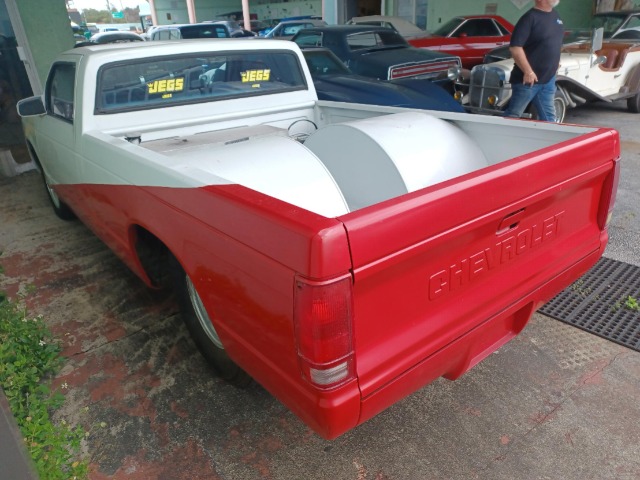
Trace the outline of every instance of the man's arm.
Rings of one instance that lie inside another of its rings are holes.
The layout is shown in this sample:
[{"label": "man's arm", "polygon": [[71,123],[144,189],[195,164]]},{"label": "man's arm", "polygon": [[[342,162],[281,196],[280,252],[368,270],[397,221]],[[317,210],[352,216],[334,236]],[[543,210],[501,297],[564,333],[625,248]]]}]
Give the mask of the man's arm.
[{"label": "man's arm", "polygon": [[530,65],[528,61],[525,53],[523,47],[517,46],[511,46],[510,51],[515,63],[522,71],[524,76],[523,79],[523,84],[528,84],[532,85],[538,81],[537,76]]}]

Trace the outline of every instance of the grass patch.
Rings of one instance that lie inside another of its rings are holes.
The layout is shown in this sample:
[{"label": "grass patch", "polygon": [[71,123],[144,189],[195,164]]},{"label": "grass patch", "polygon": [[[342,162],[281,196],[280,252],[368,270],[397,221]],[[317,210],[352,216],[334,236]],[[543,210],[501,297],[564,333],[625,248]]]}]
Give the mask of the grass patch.
[{"label": "grass patch", "polygon": [[88,463],[80,457],[80,444],[86,433],[81,427],[71,427],[64,420],[58,424],[53,423],[51,416],[54,411],[62,405],[64,397],[61,393],[52,391],[50,382],[62,366],[61,347],[41,317],[29,317],[26,310],[19,307],[0,291],[0,383],[24,439],[25,446],[33,461],[39,477],[48,480],[86,479],[88,475]]},{"label": "grass patch", "polygon": [[636,298],[632,296],[628,296],[624,303],[625,307],[630,310],[635,311],[639,311],[640,309],[640,304],[637,298]]}]

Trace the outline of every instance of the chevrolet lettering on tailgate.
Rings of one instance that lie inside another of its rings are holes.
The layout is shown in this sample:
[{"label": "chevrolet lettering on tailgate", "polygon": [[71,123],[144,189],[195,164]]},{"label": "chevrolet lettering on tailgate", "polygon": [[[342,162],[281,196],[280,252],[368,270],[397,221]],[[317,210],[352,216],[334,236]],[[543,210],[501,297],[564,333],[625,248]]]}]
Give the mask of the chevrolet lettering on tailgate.
[{"label": "chevrolet lettering on tailgate", "polygon": [[513,260],[528,251],[554,239],[557,235],[561,220],[565,212],[560,212],[551,217],[546,219],[525,229],[514,235],[510,236],[490,247],[484,249],[432,275],[429,280],[429,300],[434,300],[442,298],[448,293],[455,290],[459,287],[480,278],[484,273]]}]

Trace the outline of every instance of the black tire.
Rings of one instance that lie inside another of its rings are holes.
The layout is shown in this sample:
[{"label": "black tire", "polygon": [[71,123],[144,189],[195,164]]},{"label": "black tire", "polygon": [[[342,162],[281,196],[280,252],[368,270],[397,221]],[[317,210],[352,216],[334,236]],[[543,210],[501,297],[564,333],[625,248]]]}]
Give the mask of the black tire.
[{"label": "black tire", "polygon": [[36,164],[41,175],[46,192],[55,214],[62,220],[68,221],[76,219],[76,215],[67,204],[62,201],[51,187],[49,180],[39,160],[31,148],[29,144],[27,144],[27,149],[31,158]]},{"label": "black tire", "polygon": [[251,377],[234,362],[229,358],[208,314],[191,280],[177,261],[173,259],[172,273],[173,273],[174,286],[183,320],[193,340],[201,353],[218,376],[230,384],[239,387],[245,387],[251,383]]},{"label": "black tire", "polygon": [[[567,104],[564,97],[562,93],[558,88],[556,91],[554,98],[554,105],[556,113],[556,123],[562,123],[565,117],[567,108]],[[529,107],[529,112],[533,120],[538,120],[539,118],[537,110],[532,103]]]},{"label": "black tire", "polygon": [[627,98],[627,106],[629,111],[633,113],[640,113],[640,93],[638,93],[632,97]]}]

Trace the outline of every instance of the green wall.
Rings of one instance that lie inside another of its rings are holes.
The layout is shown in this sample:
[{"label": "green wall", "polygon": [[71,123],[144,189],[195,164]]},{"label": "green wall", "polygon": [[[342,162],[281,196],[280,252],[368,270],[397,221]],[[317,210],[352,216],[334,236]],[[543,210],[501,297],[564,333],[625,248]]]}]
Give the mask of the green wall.
[{"label": "green wall", "polygon": [[58,54],[73,47],[75,43],[64,1],[38,0],[16,0],[16,5],[24,27],[30,48],[42,86],[44,87],[49,69],[53,61]]},{"label": "green wall", "polygon": [[[533,0],[523,2],[516,0],[427,0],[427,30],[434,30],[453,16],[467,14],[485,14],[487,5],[497,5],[497,13],[514,24],[522,14],[533,6]],[[290,16],[313,14],[322,15],[322,0],[302,0],[271,2],[264,0],[249,0],[251,13],[257,14],[259,19],[279,18]],[[589,25],[595,0],[561,0],[557,9],[567,28],[585,27]],[[198,21],[212,19],[222,14],[242,10],[241,0],[196,0],[196,14]],[[185,0],[154,0],[160,24],[188,22]],[[393,15],[395,4],[400,0],[379,0],[377,4],[386,3],[386,14]],[[333,8],[334,2],[326,0],[326,8]],[[633,0],[635,6],[640,8],[640,0]],[[359,0],[338,0],[339,3]],[[328,13],[329,18],[334,18],[335,14]],[[33,3],[42,3],[43,0],[37,0]],[[524,3],[520,8],[515,5]],[[166,18],[168,13],[172,19]]]}]

